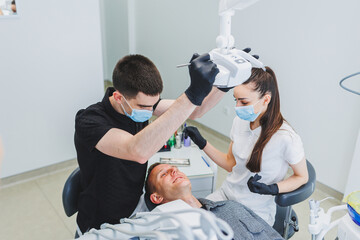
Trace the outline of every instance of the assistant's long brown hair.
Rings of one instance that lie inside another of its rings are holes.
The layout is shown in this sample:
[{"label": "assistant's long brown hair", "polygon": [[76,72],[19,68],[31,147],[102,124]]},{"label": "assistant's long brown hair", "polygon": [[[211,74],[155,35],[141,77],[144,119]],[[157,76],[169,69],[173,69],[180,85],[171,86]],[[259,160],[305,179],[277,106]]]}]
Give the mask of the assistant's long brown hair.
[{"label": "assistant's long brown hair", "polygon": [[274,134],[276,133],[283,123],[285,119],[283,117],[280,111],[280,100],[277,82],[275,74],[271,68],[266,67],[266,72],[260,68],[253,68],[252,73],[249,79],[242,84],[254,83],[254,90],[260,93],[261,99],[265,94],[269,94],[271,98],[270,102],[266,111],[260,120],[261,133],[256,143],[248,161],[246,167],[252,172],[260,172],[261,167],[262,157],[263,150],[266,145]]}]

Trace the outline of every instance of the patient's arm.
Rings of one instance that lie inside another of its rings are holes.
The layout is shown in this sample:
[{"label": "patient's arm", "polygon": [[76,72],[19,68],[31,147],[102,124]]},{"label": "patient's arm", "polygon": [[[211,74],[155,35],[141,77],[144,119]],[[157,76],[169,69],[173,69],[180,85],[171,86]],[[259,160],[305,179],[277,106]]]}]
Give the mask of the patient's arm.
[{"label": "patient's arm", "polygon": [[224,169],[229,172],[231,172],[236,163],[235,159],[232,153],[232,148],[233,142],[231,141],[227,154],[222,152],[217,149],[212,145],[208,142],[207,143],[203,150],[216,164]]},{"label": "patient's arm", "polygon": [[[192,119],[200,118],[201,117],[218,103],[223,97],[226,93],[220,90],[216,87],[213,87],[211,92],[209,94],[204,100],[201,106],[196,107],[196,108],[189,118]],[[160,116],[161,115],[172,105],[175,100],[166,99],[162,99],[154,111],[154,115],[156,116]]]},{"label": "patient's arm", "polygon": [[279,193],[291,192],[292,191],[307,183],[308,179],[308,174],[306,162],[305,158],[298,163],[294,165],[290,165],[290,166],[293,170],[294,174],[288,178],[282,181],[277,183],[279,189]]}]

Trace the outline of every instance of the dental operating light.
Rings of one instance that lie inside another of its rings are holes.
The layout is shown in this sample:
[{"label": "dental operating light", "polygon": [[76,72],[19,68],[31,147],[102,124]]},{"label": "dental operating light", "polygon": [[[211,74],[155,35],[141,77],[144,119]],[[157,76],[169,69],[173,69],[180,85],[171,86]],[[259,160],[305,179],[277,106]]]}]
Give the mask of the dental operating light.
[{"label": "dental operating light", "polygon": [[234,14],[236,10],[242,10],[257,2],[259,0],[220,0],[219,6],[220,26],[220,34],[216,39],[216,48],[209,52],[210,57],[213,62],[216,63],[220,71],[217,75],[215,80],[214,85],[220,88],[227,88],[239,85],[246,81],[250,76],[252,67],[261,68],[265,71],[265,67],[264,64],[248,53],[234,48],[234,38],[231,34],[231,18]]}]

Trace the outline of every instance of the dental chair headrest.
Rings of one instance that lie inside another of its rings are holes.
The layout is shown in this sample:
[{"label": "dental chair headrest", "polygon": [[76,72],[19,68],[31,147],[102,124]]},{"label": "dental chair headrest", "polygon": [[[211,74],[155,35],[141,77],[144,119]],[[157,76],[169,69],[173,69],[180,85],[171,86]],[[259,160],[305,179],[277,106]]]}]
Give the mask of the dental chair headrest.
[{"label": "dental chair headrest", "polygon": [[152,201],[151,203],[150,196],[148,193],[145,193],[144,196],[145,203],[147,207],[149,210],[150,211],[152,211],[157,205],[158,204],[154,204]]}]

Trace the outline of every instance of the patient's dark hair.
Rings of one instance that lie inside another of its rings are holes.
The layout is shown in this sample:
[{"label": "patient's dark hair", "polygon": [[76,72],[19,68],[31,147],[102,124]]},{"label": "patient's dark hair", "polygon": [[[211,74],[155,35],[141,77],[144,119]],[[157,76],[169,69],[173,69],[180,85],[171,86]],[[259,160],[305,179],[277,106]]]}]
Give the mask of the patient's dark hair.
[{"label": "patient's dark hair", "polygon": [[134,98],[140,91],[147,95],[155,96],[161,93],[163,89],[163,83],[159,72],[153,62],[144,56],[136,54],[134,55],[128,55],[119,60],[114,69],[113,74],[113,84],[114,88],[124,95],[129,98]]},{"label": "patient's dark hair", "polygon": [[251,172],[260,172],[261,168],[262,156],[263,151],[266,145],[274,134],[277,132],[285,120],[282,115],[280,111],[280,100],[278,87],[276,78],[275,74],[271,68],[266,67],[266,72],[260,68],[253,68],[252,73],[250,77],[247,81],[243,83],[245,85],[251,83],[255,84],[254,91],[257,91],[260,95],[261,99],[265,94],[269,94],[271,96],[271,100],[266,111],[260,120],[261,129],[261,133],[254,147],[246,166]]},{"label": "patient's dark hair", "polygon": [[149,167],[147,175],[145,182],[145,200],[146,204],[150,210],[149,204],[157,205],[153,203],[152,203],[150,199],[150,195],[155,192],[156,189],[155,188],[153,185],[150,185],[149,180],[149,178],[150,174],[155,167],[161,164],[162,163],[156,162]]}]

